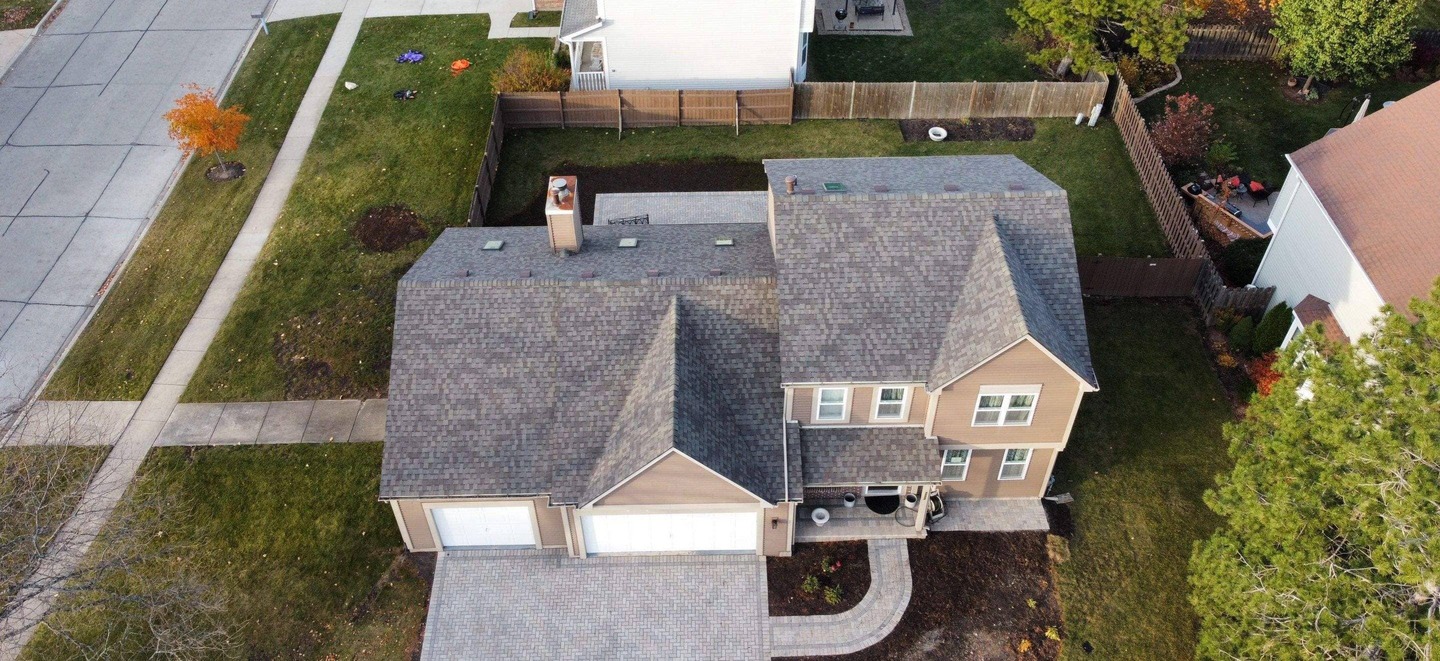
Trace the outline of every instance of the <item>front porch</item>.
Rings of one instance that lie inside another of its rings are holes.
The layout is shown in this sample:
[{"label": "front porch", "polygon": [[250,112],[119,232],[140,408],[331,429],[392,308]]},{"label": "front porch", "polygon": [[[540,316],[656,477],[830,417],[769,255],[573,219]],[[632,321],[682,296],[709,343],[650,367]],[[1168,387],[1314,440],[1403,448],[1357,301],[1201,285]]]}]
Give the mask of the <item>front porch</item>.
[{"label": "front porch", "polygon": [[603,43],[599,41],[584,41],[571,44],[570,49],[572,68],[572,79],[570,89],[574,91],[583,91],[606,90],[608,86]]},{"label": "front porch", "polygon": [[[867,504],[862,489],[853,491],[857,497],[853,506],[846,507],[842,494],[827,495],[816,498],[808,498],[796,509],[795,542],[818,542],[825,541],[921,538],[925,537],[924,518],[927,498],[920,498],[917,507],[906,508],[902,500],[899,506],[889,513],[883,513],[888,507],[873,508]],[[817,524],[812,516],[816,509],[824,509],[830,518],[823,525]]]}]

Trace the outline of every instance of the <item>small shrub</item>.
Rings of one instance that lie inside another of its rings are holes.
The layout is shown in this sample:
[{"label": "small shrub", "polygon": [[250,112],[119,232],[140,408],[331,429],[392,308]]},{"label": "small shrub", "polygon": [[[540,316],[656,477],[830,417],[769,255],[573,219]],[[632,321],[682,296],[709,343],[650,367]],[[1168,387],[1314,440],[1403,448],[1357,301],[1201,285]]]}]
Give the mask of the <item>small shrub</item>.
[{"label": "small shrub", "polygon": [[1238,362],[1234,356],[1227,351],[1218,354],[1217,361],[1220,367],[1228,369],[1235,368],[1238,364]]},{"label": "small shrub", "polygon": [[552,58],[554,66],[559,69],[568,71],[571,67],[570,53],[568,48],[559,48],[554,51]]},{"label": "small shrub", "polygon": [[392,252],[429,235],[420,215],[402,204],[370,208],[355,225],[351,233],[366,249],[377,252]]},{"label": "small shrub", "polygon": [[1233,144],[1223,141],[1217,141],[1209,147],[1206,153],[1205,162],[1212,171],[1219,172],[1225,172],[1238,158],[1238,154]]},{"label": "small shrub", "polygon": [[837,605],[841,602],[843,595],[843,590],[838,586],[829,586],[824,589],[823,597],[825,602],[830,605]]},{"label": "small shrub", "polygon": [[1282,301],[1266,312],[1256,329],[1253,340],[1253,351],[1256,356],[1271,353],[1279,348],[1292,323],[1292,309]]},{"label": "small shrub", "polygon": [[807,575],[801,585],[802,591],[807,594],[813,594],[820,590],[820,583],[818,577],[811,575]]},{"label": "small shrub", "polygon": [[1038,603],[1035,599],[1031,598],[1026,598],[1026,605],[1031,609],[1037,609]]},{"label": "small shrub", "polygon": [[1215,127],[1212,121],[1214,110],[1212,105],[1203,103],[1193,94],[1188,93],[1178,97],[1166,95],[1164,115],[1151,127],[1152,138],[1164,162],[1168,165],[1192,165],[1200,163],[1209,149]]},{"label": "small shrub", "polygon": [[519,49],[512,52],[492,77],[492,88],[495,93],[518,92],[539,92],[562,91],[568,86],[569,72],[559,68],[545,55],[529,49]]},{"label": "small shrub", "polygon": [[1220,308],[1215,311],[1214,316],[1214,322],[1215,328],[1221,332],[1227,334],[1238,320],[1244,316],[1233,308]]},{"label": "small shrub", "polygon": [[1231,329],[1228,335],[1228,338],[1233,349],[1243,354],[1248,355],[1253,348],[1254,334],[1254,321],[1249,317],[1244,317],[1237,322]]},{"label": "small shrub", "polygon": [[1050,640],[1057,641],[1061,641],[1061,636],[1056,626],[1048,626],[1044,632],[1045,637]]},{"label": "small shrub", "polygon": [[820,562],[820,570],[822,574],[832,574],[836,572],[841,568],[842,564],[839,560],[834,561],[833,562],[829,556],[823,556]]},{"label": "small shrub", "polygon": [[1018,654],[1023,655],[1029,652],[1033,649],[1033,643],[1027,638],[1022,638],[1016,645],[1015,649]]},{"label": "small shrub", "polygon": [[1276,353],[1270,352],[1250,362],[1247,366],[1247,372],[1254,384],[1257,391],[1263,396],[1268,396],[1274,385],[1280,378],[1280,373],[1273,368],[1276,361]]}]

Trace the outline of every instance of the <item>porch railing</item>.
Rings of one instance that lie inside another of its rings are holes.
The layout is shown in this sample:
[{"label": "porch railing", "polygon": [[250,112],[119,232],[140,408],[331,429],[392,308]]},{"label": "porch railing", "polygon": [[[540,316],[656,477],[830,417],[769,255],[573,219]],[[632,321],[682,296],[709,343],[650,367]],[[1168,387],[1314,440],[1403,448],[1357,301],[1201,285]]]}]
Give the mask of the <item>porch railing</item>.
[{"label": "porch railing", "polygon": [[606,89],[606,84],[604,72],[585,72],[573,72],[572,91],[597,91]]}]

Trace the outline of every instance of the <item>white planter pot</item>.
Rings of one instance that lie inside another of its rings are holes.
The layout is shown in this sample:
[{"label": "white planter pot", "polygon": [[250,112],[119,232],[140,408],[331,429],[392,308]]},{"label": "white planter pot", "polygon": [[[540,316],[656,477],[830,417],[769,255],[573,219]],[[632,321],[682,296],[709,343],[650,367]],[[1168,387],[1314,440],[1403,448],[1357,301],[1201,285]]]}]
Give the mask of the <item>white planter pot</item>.
[{"label": "white planter pot", "polygon": [[817,527],[823,527],[830,519],[830,513],[825,508],[817,508],[811,512],[810,517]]},{"label": "white planter pot", "polygon": [[938,127],[933,127],[928,130],[928,135],[931,140],[937,142],[945,140],[948,135],[948,131],[946,129],[936,126]]}]

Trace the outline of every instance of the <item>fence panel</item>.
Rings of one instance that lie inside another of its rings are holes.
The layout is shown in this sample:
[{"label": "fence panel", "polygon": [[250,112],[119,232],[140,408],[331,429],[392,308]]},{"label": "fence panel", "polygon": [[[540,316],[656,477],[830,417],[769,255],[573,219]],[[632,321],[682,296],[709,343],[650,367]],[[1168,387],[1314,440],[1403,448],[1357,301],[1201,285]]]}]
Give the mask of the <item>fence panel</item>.
[{"label": "fence panel", "polygon": [[1097,77],[1083,82],[1042,82],[994,83],[962,82],[929,83],[802,83],[794,86],[794,119],[902,119],[913,118],[936,119],[962,119],[972,117],[1066,117],[1089,112],[1093,106],[1103,102],[1109,79]]},{"label": "fence panel", "polygon": [[1119,80],[1112,113],[1126,147],[1171,251],[1178,257],[1208,257],[1191,216],[1150,137],[1145,121],[1140,115],[1123,80]]},{"label": "fence panel", "polygon": [[841,82],[822,82],[796,84],[795,111],[795,119],[850,119],[852,92],[858,84]]},{"label": "fence panel", "polygon": [[914,86],[915,100],[909,117],[933,119],[945,119],[960,118],[969,116],[971,101],[980,83],[919,83]]},{"label": "fence panel", "polygon": [[543,125],[547,127],[585,127],[614,128],[618,125],[621,116],[620,101],[617,93],[613,91],[583,91],[579,92],[564,92],[555,94],[564,107],[564,123],[559,122]]},{"label": "fence panel", "polygon": [[469,219],[469,224],[473,226],[483,226],[486,212],[498,171],[506,126],[505,117],[497,100],[493,111],[479,173],[473,191]]},{"label": "fence panel", "polygon": [[911,93],[914,86],[912,83],[865,83],[855,85],[853,112],[850,117],[861,119],[876,119],[905,118],[909,116]]},{"label": "fence panel", "polygon": [[560,94],[551,92],[542,93],[511,93],[499,95],[496,106],[496,114],[505,116],[508,128],[522,128],[559,126],[562,121]]},{"label": "fence panel", "polygon": [[766,90],[738,90],[739,124],[793,124],[794,86],[782,89]]},{"label": "fence panel", "polygon": [[1279,55],[1279,47],[1278,40],[1267,32],[1251,30],[1237,26],[1193,26],[1186,29],[1188,41],[1180,58],[1196,60],[1239,60],[1252,61],[1273,60]]},{"label": "fence panel", "polygon": [[1212,262],[1206,259],[1197,278],[1193,295],[1206,317],[1207,321],[1213,321],[1214,313],[1219,309],[1228,308],[1247,313],[1259,313],[1264,311],[1275,291],[1275,287],[1228,287]]},{"label": "fence panel", "polygon": [[674,126],[680,123],[681,113],[681,100],[679,91],[652,90],[630,90],[616,93],[622,108],[623,124],[625,128],[636,128],[666,126]]},{"label": "fence panel", "polygon": [[1197,278],[1207,260],[1194,258],[1166,258],[1078,257],[1077,262],[1083,295],[1130,297],[1190,297],[1195,290]]}]

